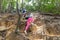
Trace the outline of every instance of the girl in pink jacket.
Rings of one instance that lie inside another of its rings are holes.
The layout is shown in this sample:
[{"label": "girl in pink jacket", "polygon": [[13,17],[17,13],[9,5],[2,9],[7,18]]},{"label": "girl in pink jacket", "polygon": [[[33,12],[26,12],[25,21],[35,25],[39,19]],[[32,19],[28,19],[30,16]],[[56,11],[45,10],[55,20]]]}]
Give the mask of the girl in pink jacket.
[{"label": "girl in pink jacket", "polygon": [[27,34],[28,29],[29,29],[32,22],[34,22],[33,14],[31,13],[28,19],[27,20],[25,28],[25,32],[24,30],[25,34]]}]

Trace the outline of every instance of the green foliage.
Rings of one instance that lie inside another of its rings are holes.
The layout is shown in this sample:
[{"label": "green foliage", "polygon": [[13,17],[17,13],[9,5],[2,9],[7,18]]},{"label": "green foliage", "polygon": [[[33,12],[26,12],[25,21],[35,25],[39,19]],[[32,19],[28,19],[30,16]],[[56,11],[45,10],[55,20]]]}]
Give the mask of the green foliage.
[{"label": "green foliage", "polygon": [[10,1],[6,0],[1,0],[4,1],[0,4],[2,4],[2,8],[3,10],[7,9],[9,4],[11,3],[12,5],[10,6],[15,7],[16,5],[16,1],[14,0],[8,0]]},{"label": "green foliage", "polygon": [[2,9],[5,10],[7,6],[8,3],[7,0],[3,0],[2,5]]},{"label": "green foliage", "polygon": [[57,14],[60,14],[60,0],[41,0],[37,3],[39,3],[39,7],[38,7],[40,11],[45,12]]},{"label": "green foliage", "polygon": [[[35,0],[22,0],[25,2],[23,4],[19,2],[21,1],[19,0],[18,1],[18,2],[20,6],[17,7],[20,7],[21,10],[24,6],[25,9],[26,7],[27,11],[36,11],[45,12],[57,14],[60,14],[60,0],[37,0],[39,1]],[[10,6],[15,7],[16,7],[16,1],[14,0],[9,0],[8,2],[8,0],[3,0],[2,5],[2,9],[4,10],[8,8],[7,4],[8,5],[9,5],[9,1],[12,2],[11,3],[12,5]],[[23,7],[21,6],[23,5]],[[26,3],[27,3],[27,4],[26,5]]]},{"label": "green foliage", "polygon": [[32,0],[25,0],[26,2],[30,2]]}]

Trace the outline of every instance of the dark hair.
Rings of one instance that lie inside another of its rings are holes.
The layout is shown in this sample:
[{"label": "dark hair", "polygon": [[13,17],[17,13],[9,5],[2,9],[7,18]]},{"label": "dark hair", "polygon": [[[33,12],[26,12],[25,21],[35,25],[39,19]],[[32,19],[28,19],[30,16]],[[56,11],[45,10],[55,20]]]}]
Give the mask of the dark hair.
[{"label": "dark hair", "polygon": [[25,13],[26,11],[26,9],[23,9],[22,12]]}]

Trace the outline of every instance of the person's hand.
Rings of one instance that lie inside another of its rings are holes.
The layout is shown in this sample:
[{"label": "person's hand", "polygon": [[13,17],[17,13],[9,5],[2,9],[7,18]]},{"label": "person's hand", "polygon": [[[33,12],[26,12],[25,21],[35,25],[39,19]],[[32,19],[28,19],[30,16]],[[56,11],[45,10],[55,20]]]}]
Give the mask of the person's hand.
[{"label": "person's hand", "polygon": [[33,24],[35,23],[30,23]]}]

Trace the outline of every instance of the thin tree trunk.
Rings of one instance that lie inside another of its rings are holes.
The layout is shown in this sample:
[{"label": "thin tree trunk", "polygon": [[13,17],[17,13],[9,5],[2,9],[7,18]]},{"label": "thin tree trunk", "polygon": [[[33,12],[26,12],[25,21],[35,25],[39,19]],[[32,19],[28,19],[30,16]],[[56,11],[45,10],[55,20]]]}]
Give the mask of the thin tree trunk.
[{"label": "thin tree trunk", "polygon": [[18,0],[17,1],[16,5],[17,3],[16,7],[18,16],[19,17],[17,22],[17,26],[15,31],[17,34],[20,24],[21,14],[19,13],[18,6]]},{"label": "thin tree trunk", "polygon": [[0,0],[0,12],[1,14],[2,6],[2,1],[4,0]]}]

